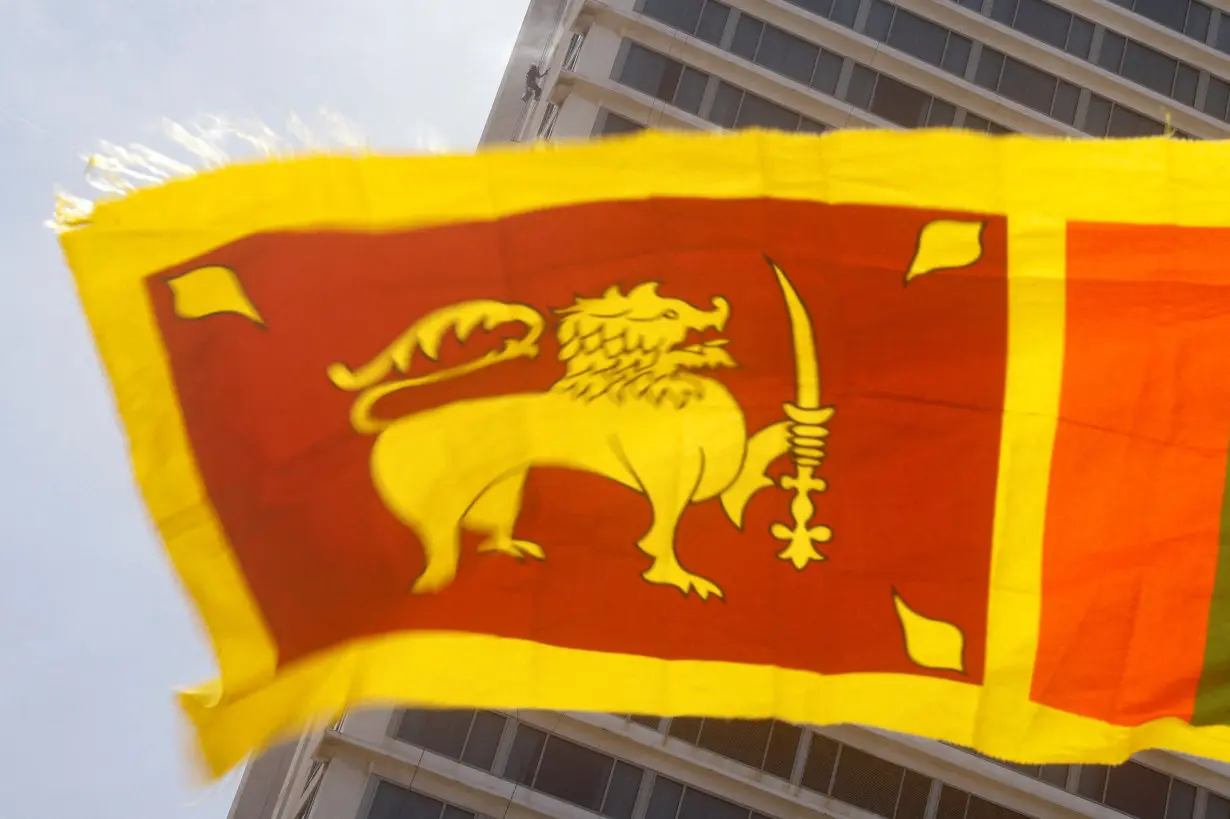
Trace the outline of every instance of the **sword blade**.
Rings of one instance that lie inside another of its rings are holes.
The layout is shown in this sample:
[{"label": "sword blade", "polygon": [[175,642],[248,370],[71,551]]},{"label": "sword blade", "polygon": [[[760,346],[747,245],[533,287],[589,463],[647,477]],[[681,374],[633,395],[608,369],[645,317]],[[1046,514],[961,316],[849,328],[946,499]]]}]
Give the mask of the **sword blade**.
[{"label": "sword blade", "polygon": [[796,406],[802,409],[818,409],[820,405],[820,371],[813,325],[806,307],[785,272],[770,258],[766,256],[766,260],[773,269],[786,303],[790,324],[796,372]]}]

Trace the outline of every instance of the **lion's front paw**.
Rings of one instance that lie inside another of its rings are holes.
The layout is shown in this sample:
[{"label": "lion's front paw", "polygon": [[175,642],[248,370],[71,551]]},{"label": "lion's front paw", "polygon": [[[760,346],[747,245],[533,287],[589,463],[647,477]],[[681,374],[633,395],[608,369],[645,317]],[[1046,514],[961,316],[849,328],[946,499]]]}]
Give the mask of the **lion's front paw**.
[{"label": "lion's front paw", "polygon": [[482,552],[496,552],[506,554],[521,559],[528,555],[539,560],[545,560],[545,553],[540,545],[531,541],[493,535],[479,545],[477,551]]},{"label": "lion's front paw", "polygon": [[722,590],[718,585],[704,578],[686,571],[674,560],[657,559],[651,567],[642,574],[643,579],[653,584],[674,586],[682,591],[685,596],[694,591],[703,600],[707,600],[710,595],[720,598],[724,597]]}]

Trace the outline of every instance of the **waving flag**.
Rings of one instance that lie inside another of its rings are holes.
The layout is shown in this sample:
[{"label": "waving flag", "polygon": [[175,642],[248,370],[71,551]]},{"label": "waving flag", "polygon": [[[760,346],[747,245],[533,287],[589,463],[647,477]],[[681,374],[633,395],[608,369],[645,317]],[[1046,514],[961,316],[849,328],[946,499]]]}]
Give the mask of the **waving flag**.
[{"label": "waving flag", "polygon": [[1230,515],[1225,498],[1230,428],[1230,175],[1223,145],[1166,140],[1064,142],[937,132],[789,136],[755,132],[728,136],[658,135],[539,151],[497,151],[462,157],[327,157],[230,167],[107,202],[62,239],[129,435],[137,479],[172,560],[214,640],[221,679],[182,696],[211,770],[220,775],[250,752],[349,707],[381,701],[464,707],[549,708],[860,723],[947,740],[1020,762],[1116,762],[1148,746],[1230,758]]}]

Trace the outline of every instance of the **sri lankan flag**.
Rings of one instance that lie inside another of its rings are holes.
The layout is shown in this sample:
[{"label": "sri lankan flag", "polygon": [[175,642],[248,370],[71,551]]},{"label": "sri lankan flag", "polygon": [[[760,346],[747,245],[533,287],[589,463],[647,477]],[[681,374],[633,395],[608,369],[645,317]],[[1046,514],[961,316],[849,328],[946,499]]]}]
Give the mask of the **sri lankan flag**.
[{"label": "sri lankan flag", "polygon": [[935,737],[1018,762],[1114,762],[1149,746],[1230,759],[1230,196],[1227,146],[1165,139],[1113,142],[849,132],[820,137],[655,135],[555,149],[425,158],[323,157],[225,168],[107,202],[62,239],[129,435],[136,477],[169,553],[213,640],[221,678],[181,697],[211,771],[222,774],[253,750],[352,706],[381,701],[436,706],[570,709],[860,723]]}]

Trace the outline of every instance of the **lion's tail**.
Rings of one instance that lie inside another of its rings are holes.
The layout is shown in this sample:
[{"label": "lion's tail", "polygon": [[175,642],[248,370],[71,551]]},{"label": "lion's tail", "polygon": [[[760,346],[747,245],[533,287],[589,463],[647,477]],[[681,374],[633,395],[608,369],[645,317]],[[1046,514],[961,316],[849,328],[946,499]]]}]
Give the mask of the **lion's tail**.
[{"label": "lion's tail", "polygon": [[[393,421],[374,417],[371,410],[379,400],[395,392],[414,387],[453,379],[516,358],[534,358],[538,353],[538,341],[545,327],[544,318],[530,306],[487,300],[460,303],[436,310],[416,322],[375,358],[354,371],[339,361],[328,366],[327,375],[334,386],[349,392],[359,392],[350,412],[351,425],[360,434],[375,434],[388,427]],[[416,349],[431,361],[437,361],[446,332],[450,329],[462,344],[480,324],[486,331],[508,322],[525,325],[526,331],[522,338],[507,340],[499,350],[492,350],[474,360],[428,374],[382,383],[390,374],[409,372]]]}]

